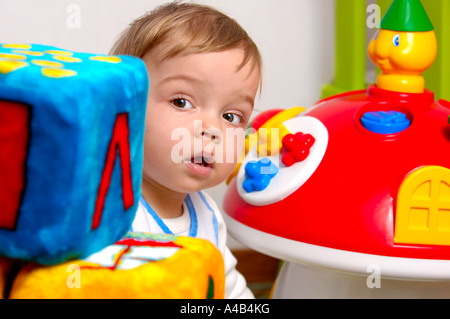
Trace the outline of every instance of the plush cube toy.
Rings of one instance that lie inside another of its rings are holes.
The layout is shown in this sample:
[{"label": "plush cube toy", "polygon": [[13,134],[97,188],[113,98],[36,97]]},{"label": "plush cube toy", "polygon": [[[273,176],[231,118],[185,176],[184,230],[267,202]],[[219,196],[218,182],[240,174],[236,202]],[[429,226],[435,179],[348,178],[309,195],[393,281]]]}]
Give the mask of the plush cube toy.
[{"label": "plush cube toy", "polygon": [[53,299],[74,298],[80,299],[117,298],[123,299],[130,298],[162,298],[166,299],[199,298],[224,298],[224,267],[221,253],[208,241],[196,238],[178,237],[167,235],[155,235],[140,233],[128,233],[123,239],[82,260],[69,261],[58,265],[46,266],[31,263],[21,269],[15,279],[8,297],[12,299],[37,298],[49,298]]},{"label": "plush cube toy", "polygon": [[146,69],[142,60],[128,56],[110,56],[73,52],[43,45],[17,44],[2,44],[0,48],[0,256],[37,262],[44,264],[57,264],[70,259],[83,258],[117,241],[127,233],[135,214],[140,196],[144,125],[147,94],[149,84]]}]

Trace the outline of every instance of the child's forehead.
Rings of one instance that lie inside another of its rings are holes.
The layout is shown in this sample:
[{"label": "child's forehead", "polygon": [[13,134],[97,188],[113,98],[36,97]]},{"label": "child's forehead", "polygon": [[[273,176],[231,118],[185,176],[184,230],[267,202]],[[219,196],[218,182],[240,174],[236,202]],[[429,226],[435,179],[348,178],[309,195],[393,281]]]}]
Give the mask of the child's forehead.
[{"label": "child's forehead", "polygon": [[251,65],[252,72],[255,68],[258,72],[261,83],[262,78],[262,66],[259,61],[258,58],[248,53],[248,50],[243,45],[239,45],[221,50],[206,47],[199,44],[193,43],[188,47],[183,41],[177,43],[177,39],[168,39],[152,47],[144,54],[143,59],[146,62],[152,61],[155,66],[164,61],[179,57],[184,57],[195,54],[228,52],[236,50],[242,50],[243,53],[239,62],[236,66],[236,70],[238,71],[248,64]]},{"label": "child's forehead", "polygon": [[[245,72],[247,77],[257,75],[259,82],[261,81],[261,75],[256,62],[251,57],[248,61],[244,61],[245,55],[244,50],[239,47],[221,51],[192,51],[187,51],[174,55],[167,55],[167,49],[163,46],[159,47],[156,47],[150,50],[144,55],[143,59],[150,71],[154,71],[158,69],[170,69],[177,74],[185,70],[197,70],[198,65],[205,63],[205,60],[210,61],[215,61],[216,57],[223,56],[219,59],[226,65],[233,69],[233,73],[242,74]],[[220,72],[221,68],[216,68],[217,72]]]}]

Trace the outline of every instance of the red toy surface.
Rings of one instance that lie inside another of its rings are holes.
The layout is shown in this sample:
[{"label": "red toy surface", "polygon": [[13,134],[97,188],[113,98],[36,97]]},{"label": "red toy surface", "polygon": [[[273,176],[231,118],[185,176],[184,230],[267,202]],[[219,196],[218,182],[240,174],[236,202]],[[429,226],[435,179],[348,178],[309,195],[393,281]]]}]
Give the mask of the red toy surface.
[{"label": "red toy surface", "polygon": [[[224,208],[227,214],[239,222],[252,228],[277,236],[301,242],[342,250],[387,256],[432,259],[450,259],[450,247],[441,245],[394,244],[395,212],[396,198],[400,184],[411,171],[426,165],[434,165],[450,168],[450,126],[448,120],[450,113],[449,103],[445,101],[435,101],[433,92],[407,94],[379,89],[373,84],[365,91],[350,92],[321,101],[317,105],[301,115],[315,117],[325,125],[329,134],[328,145],[323,159],[315,172],[304,185],[285,199],[273,204],[264,206],[254,206],[249,204],[240,197],[236,185],[236,177],[230,184],[224,203]],[[375,111],[396,111],[404,113],[412,124],[405,130],[394,134],[380,134],[372,132],[363,127],[360,119],[364,113]]]},{"label": "red toy surface", "polygon": [[279,113],[279,112],[284,111],[281,109],[272,109],[261,113],[253,119],[250,125],[255,131],[259,129],[264,123],[272,117]]}]

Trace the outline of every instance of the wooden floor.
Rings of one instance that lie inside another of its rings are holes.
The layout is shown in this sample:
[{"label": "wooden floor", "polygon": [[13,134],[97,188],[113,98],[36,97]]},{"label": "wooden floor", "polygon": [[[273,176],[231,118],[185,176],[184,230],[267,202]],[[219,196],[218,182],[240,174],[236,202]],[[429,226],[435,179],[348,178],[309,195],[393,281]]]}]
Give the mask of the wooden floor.
[{"label": "wooden floor", "polygon": [[235,250],[231,251],[238,261],[236,268],[246,279],[248,287],[254,294],[256,299],[266,299],[270,297],[270,293],[277,275],[280,266],[280,262],[279,260],[252,250]]}]

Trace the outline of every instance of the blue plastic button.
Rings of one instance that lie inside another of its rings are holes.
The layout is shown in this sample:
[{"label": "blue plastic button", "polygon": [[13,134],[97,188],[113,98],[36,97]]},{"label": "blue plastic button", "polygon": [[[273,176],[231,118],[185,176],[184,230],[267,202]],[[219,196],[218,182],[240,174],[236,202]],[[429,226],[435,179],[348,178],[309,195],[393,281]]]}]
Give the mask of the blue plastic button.
[{"label": "blue plastic button", "polygon": [[257,191],[261,191],[267,188],[270,183],[272,179],[278,172],[278,167],[271,162],[269,158],[264,158],[258,161],[250,161],[246,164],[245,169],[245,179],[243,183],[243,187],[246,192],[249,193]]},{"label": "blue plastic button", "polygon": [[404,113],[396,111],[376,111],[374,112],[367,112],[362,116],[361,121],[363,127],[372,132],[382,134],[392,134],[400,132],[408,128],[411,123]]}]

